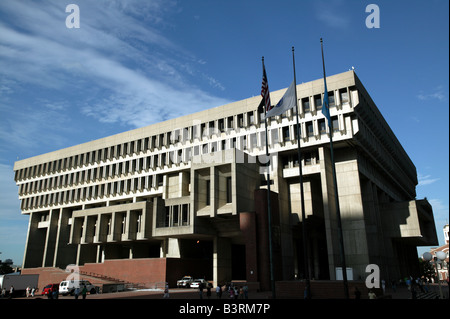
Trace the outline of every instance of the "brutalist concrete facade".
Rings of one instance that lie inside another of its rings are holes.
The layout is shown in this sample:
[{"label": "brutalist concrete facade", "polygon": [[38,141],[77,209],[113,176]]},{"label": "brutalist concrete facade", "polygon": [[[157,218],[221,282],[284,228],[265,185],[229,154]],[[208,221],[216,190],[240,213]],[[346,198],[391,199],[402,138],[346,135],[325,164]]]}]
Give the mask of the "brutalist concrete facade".
[{"label": "brutalist concrete facade", "polygon": [[[267,184],[264,115],[257,109],[262,97],[255,97],[16,162],[14,167],[22,213],[30,216],[29,226],[23,264],[24,268],[49,267],[64,268],[68,265],[101,264],[108,260],[176,258],[202,265],[194,276],[205,277],[217,283],[234,279],[260,283],[267,288],[268,266]],[[297,85],[299,107],[306,221],[302,221],[301,213],[295,109],[268,120],[268,135],[270,158],[271,200],[274,214],[272,230],[276,279],[289,280],[304,277],[303,261],[302,222],[306,223],[308,231],[308,262],[311,279],[335,279],[340,260],[332,174],[328,138],[333,134],[338,190],[347,266],[352,268],[354,279],[365,278],[367,264],[378,264],[383,279],[390,280],[415,273],[417,261],[416,246],[437,244],[432,207],[426,200],[416,200],[417,173],[415,167],[354,72],[350,71],[327,78],[333,128],[330,132],[321,111],[323,88],[323,79]],[[271,93],[271,101],[279,101],[285,90]],[[183,262],[177,265],[177,273],[183,273]]]}]

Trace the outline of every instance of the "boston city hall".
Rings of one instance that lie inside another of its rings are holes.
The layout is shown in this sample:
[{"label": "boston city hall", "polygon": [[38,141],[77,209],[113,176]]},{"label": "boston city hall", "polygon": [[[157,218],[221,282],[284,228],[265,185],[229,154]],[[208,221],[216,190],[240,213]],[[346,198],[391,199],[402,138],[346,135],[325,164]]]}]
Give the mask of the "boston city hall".
[{"label": "boston city hall", "polygon": [[[132,283],[154,284],[167,281],[171,287],[184,275],[206,279],[215,284],[238,280],[256,284],[260,290],[270,290],[272,260],[274,281],[295,281],[307,277],[317,280],[337,280],[341,259],[330,150],[330,135],[332,136],[345,258],[351,280],[365,280],[367,264],[376,264],[386,282],[417,272],[417,246],[437,245],[437,239],[432,208],[427,199],[416,199],[417,171],[412,162],[353,70],[326,77],[331,117],[331,130],[321,111],[324,93],[323,79],[297,85],[300,132],[301,160],[298,159],[295,108],[267,120],[267,137],[270,162],[266,156],[266,130],[263,111],[258,108],[262,96],[250,98],[16,162],[14,168],[22,214],[30,215],[22,273],[59,273],[69,265],[77,265],[80,271]],[[302,165],[305,215],[303,220],[298,165]],[[268,223],[267,177],[270,181],[271,226]],[[271,101],[278,101],[286,90],[271,92]]]}]

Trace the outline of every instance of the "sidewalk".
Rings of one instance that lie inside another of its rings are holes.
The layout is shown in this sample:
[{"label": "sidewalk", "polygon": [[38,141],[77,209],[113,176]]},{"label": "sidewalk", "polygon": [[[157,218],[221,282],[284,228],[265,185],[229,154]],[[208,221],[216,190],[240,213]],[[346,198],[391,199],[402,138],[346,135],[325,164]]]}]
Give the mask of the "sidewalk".
[{"label": "sidewalk", "polygon": [[[163,299],[164,294],[163,290],[150,290],[142,289],[144,290],[127,291],[121,292],[89,295],[85,298],[89,300],[104,299]],[[170,299],[181,299],[200,300],[198,289],[192,289],[174,288],[169,290],[170,295]],[[385,296],[389,299],[412,299],[411,293],[406,286],[398,286],[395,292],[390,287],[386,289]],[[272,294],[270,291],[262,292],[254,292],[250,291],[249,294],[248,299],[253,299],[266,300],[272,298]],[[439,288],[438,284],[429,284],[429,290],[435,292],[439,295]],[[444,298],[448,298],[449,294],[449,288],[446,284],[441,286],[443,292]],[[47,299],[47,296],[36,295],[35,297],[23,298],[14,298],[17,299]],[[59,299],[66,300],[76,299],[74,296],[59,296]],[[223,293],[221,300],[229,300],[228,293]],[[215,291],[212,291],[210,299],[217,299]],[[207,301],[206,290],[203,294],[203,299]],[[81,295],[78,299],[82,299]]]},{"label": "sidewalk", "polygon": [[[412,295],[411,293],[406,286],[398,286],[395,292],[390,288],[386,288],[386,295],[391,295],[393,300],[394,299],[412,299]],[[437,284],[429,284],[428,288],[430,292],[434,292],[438,295],[440,295],[439,285]],[[448,299],[449,297],[449,288],[447,284],[442,284],[441,287],[443,295],[444,298]]]}]

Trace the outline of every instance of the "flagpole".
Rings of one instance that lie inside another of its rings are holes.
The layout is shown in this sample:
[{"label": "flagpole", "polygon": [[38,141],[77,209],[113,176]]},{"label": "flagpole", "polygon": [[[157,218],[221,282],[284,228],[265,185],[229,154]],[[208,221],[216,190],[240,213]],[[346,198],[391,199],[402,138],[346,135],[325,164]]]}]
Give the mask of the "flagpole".
[{"label": "flagpole", "polygon": [[300,141],[300,136],[299,115],[297,94],[296,83],[295,59],[294,52],[294,47],[292,47],[293,68],[294,76],[295,99],[296,115],[297,142],[298,155],[299,169],[299,177],[301,201],[302,221],[303,246],[304,256],[304,267],[306,283],[306,298],[309,299],[311,298],[310,287],[310,281],[308,257],[307,229],[306,224],[306,218],[304,196],[303,178],[302,167]]},{"label": "flagpole", "polygon": [[[265,117],[264,122],[265,120],[265,129],[266,133],[265,136],[266,148],[266,152],[267,184],[267,199],[268,225],[269,246],[270,272],[271,285],[272,295],[272,299],[276,299],[275,284],[274,278],[273,261],[272,235],[272,224],[271,203],[270,196],[271,198],[270,181],[270,162],[268,140],[268,135],[267,118]],[[264,57],[262,57],[263,75],[264,77],[265,72]],[[268,106],[264,104],[264,114],[266,115],[266,111]],[[264,96],[263,99],[265,101]]]},{"label": "flagpole", "polygon": [[[333,129],[331,123],[331,119],[329,116],[329,109],[328,112],[328,117],[327,119],[330,132],[330,154],[332,165],[332,171],[334,188],[336,212],[337,218],[339,243],[341,259],[342,271],[344,287],[344,291],[346,299],[349,299],[348,283],[347,278],[346,267],[346,263],[343,239],[342,224],[340,210],[338,191],[337,185],[336,170],[334,156],[332,135],[333,137]],[[323,41],[320,37],[321,46],[323,67],[324,85],[325,95],[326,93],[328,97],[326,82],[326,76],[324,59],[323,46]],[[330,108],[329,105],[323,105],[322,107]],[[328,104],[328,98],[327,101]]]}]

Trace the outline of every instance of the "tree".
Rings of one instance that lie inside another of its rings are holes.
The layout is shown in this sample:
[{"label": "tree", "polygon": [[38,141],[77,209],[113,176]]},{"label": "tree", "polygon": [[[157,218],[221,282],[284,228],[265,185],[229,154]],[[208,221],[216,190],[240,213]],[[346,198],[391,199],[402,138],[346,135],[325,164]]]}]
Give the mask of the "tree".
[{"label": "tree", "polygon": [[434,267],[430,262],[426,261],[421,258],[419,258],[419,265],[420,275],[424,277],[429,279],[437,277],[436,276],[436,272]]},{"label": "tree", "polygon": [[0,262],[0,275],[7,274],[14,272],[14,270],[9,264],[3,263]]}]

